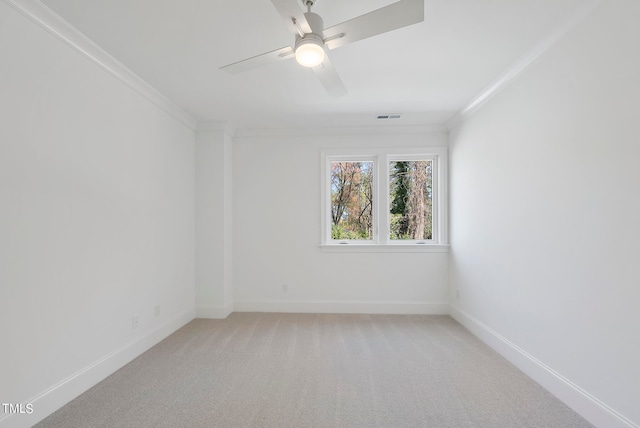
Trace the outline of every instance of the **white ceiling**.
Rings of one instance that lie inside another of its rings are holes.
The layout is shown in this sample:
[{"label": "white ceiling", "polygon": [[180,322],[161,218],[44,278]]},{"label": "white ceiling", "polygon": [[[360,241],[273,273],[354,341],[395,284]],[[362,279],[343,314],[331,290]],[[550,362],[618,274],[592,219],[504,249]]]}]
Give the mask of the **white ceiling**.
[{"label": "white ceiling", "polygon": [[[200,122],[228,121],[237,128],[376,126],[376,114],[403,113],[398,125],[427,125],[444,123],[553,30],[574,16],[587,0],[425,0],[425,22],[341,47],[330,52],[331,59],[349,92],[346,96],[336,99],[327,94],[311,70],[302,68],[293,60],[283,61],[237,75],[231,75],[218,69],[223,65],[292,44],[293,37],[269,0],[41,0],[44,4],[161,92]],[[395,2],[391,0],[318,0],[314,11],[322,16],[327,27]]]}]

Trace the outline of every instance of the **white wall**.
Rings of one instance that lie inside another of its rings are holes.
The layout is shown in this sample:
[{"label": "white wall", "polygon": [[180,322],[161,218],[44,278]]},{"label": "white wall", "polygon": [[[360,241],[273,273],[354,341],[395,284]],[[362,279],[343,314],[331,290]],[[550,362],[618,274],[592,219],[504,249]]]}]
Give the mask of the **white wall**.
[{"label": "white wall", "polygon": [[[33,415],[0,416],[0,426],[29,426],[193,317],[194,297],[194,132],[82,55],[0,1],[0,285],[1,376],[0,397],[1,403],[33,403]],[[139,316],[139,328],[132,330],[133,315]],[[160,316],[155,317],[155,306],[160,304]]]},{"label": "white wall", "polygon": [[594,13],[548,51],[521,76],[451,134],[450,145],[451,281],[454,316],[508,356],[536,379],[600,427],[633,426],[640,424],[640,262],[640,132],[638,127],[640,91],[640,3],[633,0],[606,1]]},{"label": "white wall", "polygon": [[200,124],[196,136],[196,155],[195,159],[196,179],[196,280],[195,288],[196,300],[196,316],[200,318],[225,318],[233,311],[232,254],[232,141],[230,132],[224,124]]},{"label": "white wall", "polygon": [[[339,312],[401,312],[418,313],[447,311],[447,253],[324,253],[320,251],[321,149],[383,147],[418,147],[446,145],[446,133],[380,134],[373,131],[343,135],[238,136],[234,139],[233,158],[234,214],[233,232],[234,238],[233,258],[234,310],[245,311]],[[283,285],[287,286],[287,292],[283,292]]]}]

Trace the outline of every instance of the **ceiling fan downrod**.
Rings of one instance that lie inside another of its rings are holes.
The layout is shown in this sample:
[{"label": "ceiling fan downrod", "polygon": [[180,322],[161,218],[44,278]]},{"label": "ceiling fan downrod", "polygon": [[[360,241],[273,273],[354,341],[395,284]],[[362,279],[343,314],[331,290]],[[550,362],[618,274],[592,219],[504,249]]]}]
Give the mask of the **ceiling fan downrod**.
[{"label": "ceiling fan downrod", "polygon": [[314,6],[315,2],[315,0],[303,0],[304,5],[307,7],[307,12],[310,13],[311,11],[311,7]]}]

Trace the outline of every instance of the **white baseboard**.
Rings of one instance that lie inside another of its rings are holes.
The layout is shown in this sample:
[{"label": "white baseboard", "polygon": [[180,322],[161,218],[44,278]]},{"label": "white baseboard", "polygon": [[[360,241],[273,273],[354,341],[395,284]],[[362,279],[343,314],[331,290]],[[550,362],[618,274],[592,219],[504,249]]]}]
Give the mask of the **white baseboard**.
[{"label": "white baseboard", "polygon": [[640,428],[639,426],[630,420],[555,371],[480,321],[456,306],[451,305],[449,314],[457,321],[530,377],[586,419],[597,427],[610,428]]},{"label": "white baseboard", "polygon": [[195,312],[196,318],[219,319],[224,319],[228,317],[234,310],[234,304],[233,303],[226,305],[200,305],[196,306]]},{"label": "white baseboard", "polygon": [[0,427],[13,428],[31,427],[57,410],[143,353],[162,340],[195,318],[195,311],[191,309],[166,322],[157,328],[147,332],[101,358],[32,398],[28,403],[33,405],[33,414],[7,414],[0,418]]},{"label": "white baseboard", "polygon": [[235,300],[234,305],[234,312],[273,312],[296,313],[341,313],[364,314],[419,314],[448,315],[450,306],[445,302],[407,301],[335,301],[313,300],[295,301],[281,300],[249,301]]}]

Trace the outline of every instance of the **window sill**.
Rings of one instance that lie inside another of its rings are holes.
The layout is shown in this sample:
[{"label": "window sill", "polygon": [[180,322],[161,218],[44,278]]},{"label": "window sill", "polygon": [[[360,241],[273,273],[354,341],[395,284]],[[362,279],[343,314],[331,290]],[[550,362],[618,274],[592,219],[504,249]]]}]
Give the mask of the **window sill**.
[{"label": "window sill", "polygon": [[390,244],[386,245],[376,244],[324,244],[320,245],[321,252],[350,253],[362,253],[366,252],[391,253],[404,252],[427,253],[448,253],[449,251],[450,245],[446,244]]}]

